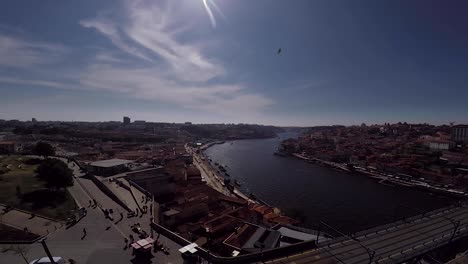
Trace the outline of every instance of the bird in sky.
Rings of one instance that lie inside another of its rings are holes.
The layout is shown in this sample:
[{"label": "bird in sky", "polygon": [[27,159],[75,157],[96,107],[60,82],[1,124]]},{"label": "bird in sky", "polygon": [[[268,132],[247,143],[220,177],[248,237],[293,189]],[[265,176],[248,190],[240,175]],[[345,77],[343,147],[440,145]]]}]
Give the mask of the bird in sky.
[{"label": "bird in sky", "polygon": [[283,51],[282,50],[280,47],[277,52],[277,54],[279,54]]}]

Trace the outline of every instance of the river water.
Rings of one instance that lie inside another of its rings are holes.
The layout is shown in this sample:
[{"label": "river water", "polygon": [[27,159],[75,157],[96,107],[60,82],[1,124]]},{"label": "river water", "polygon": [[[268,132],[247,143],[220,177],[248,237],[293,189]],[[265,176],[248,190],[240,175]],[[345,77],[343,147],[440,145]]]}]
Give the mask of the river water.
[{"label": "river water", "polygon": [[430,210],[449,205],[452,200],[409,188],[383,185],[363,175],[346,173],[318,165],[305,162],[295,158],[274,156],[274,152],[282,140],[296,136],[294,133],[281,133],[278,138],[230,141],[210,147],[205,152],[213,161],[225,166],[232,179],[241,183],[240,189],[247,193],[254,193],[257,197],[270,205],[297,216],[303,219],[303,224],[312,228],[322,221],[343,232],[353,232],[394,221],[403,217],[417,214],[422,210]]}]

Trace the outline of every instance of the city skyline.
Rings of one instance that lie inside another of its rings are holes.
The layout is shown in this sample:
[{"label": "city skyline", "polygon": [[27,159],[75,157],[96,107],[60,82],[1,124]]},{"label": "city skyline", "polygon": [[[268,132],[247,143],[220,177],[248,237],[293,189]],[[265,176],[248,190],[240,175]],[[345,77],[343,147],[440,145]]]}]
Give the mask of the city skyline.
[{"label": "city skyline", "polygon": [[439,3],[435,1],[394,1],[387,3],[330,1],[324,2],[297,1],[292,4],[284,2],[194,1],[169,2],[165,1],[104,1],[57,2],[45,0],[40,2],[4,1],[0,21],[0,89],[2,93],[0,119],[40,120],[121,121],[124,115],[139,120],[162,122],[225,123],[254,123],[285,126],[305,126],[338,124],[351,125],[394,122],[429,123],[434,124],[467,123],[468,110],[465,106],[468,96],[466,75],[468,54],[464,11],[466,6],[464,2]]}]

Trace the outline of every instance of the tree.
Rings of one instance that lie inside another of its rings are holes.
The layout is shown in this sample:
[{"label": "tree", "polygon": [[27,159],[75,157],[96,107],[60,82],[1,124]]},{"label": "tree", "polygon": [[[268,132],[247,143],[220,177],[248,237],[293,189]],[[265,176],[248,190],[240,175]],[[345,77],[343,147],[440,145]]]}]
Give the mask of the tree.
[{"label": "tree", "polygon": [[73,173],[63,161],[55,159],[45,159],[39,166],[36,170],[37,176],[42,180],[46,182],[47,188],[52,189],[58,189],[73,185]]},{"label": "tree", "polygon": [[40,141],[41,142],[36,143],[36,144],[33,151],[34,153],[34,154],[42,156],[51,156],[55,155],[55,151],[53,147],[48,143]]}]

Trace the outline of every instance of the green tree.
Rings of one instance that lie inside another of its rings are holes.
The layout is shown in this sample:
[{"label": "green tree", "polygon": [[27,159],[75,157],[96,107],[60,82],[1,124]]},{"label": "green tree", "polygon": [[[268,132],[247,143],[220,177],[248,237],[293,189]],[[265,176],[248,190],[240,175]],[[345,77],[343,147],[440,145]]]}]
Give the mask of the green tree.
[{"label": "green tree", "polygon": [[63,161],[55,159],[46,159],[40,164],[36,170],[37,176],[42,180],[46,182],[47,188],[52,189],[59,189],[64,188],[68,186],[73,186],[73,173]]},{"label": "green tree", "polygon": [[33,151],[34,153],[34,154],[42,156],[51,156],[55,155],[55,151],[53,147],[48,143],[40,141],[41,142],[36,143],[36,144]]}]

